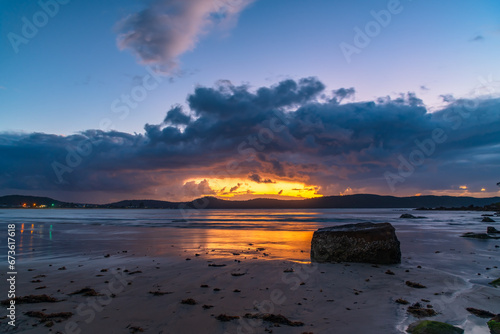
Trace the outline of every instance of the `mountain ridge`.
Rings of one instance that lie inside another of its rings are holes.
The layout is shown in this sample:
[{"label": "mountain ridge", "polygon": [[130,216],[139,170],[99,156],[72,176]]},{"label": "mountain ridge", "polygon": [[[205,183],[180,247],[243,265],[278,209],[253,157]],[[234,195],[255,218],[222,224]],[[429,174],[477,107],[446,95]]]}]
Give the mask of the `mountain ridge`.
[{"label": "mountain ridge", "polygon": [[356,194],[341,196],[327,196],[309,199],[285,200],[262,198],[240,201],[233,201],[221,199],[214,197],[204,197],[185,202],[174,202],[148,199],[136,200],[125,200],[104,204],[77,203],[60,201],[47,197],[15,195],[0,196],[0,207],[7,208],[36,207],[71,208],[151,208],[174,209],[302,209],[313,208],[317,209],[324,208],[391,208],[437,208],[444,207],[449,208],[472,207],[483,207],[500,202],[500,197],[481,198],[456,196],[439,196],[431,195],[400,197],[383,195],[367,194]]}]

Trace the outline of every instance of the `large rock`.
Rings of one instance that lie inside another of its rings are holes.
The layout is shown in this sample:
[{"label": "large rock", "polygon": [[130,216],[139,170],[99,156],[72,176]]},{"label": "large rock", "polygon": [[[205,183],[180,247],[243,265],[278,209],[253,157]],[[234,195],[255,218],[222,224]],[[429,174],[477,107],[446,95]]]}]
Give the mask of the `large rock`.
[{"label": "large rock", "polygon": [[494,222],[496,221],[488,217],[484,217],[482,220],[482,222]]},{"label": "large rock", "polygon": [[460,328],[441,322],[425,320],[413,323],[408,327],[407,332],[413,334],[460,334],[464,333],[464,330]]},{"label": "large rock", "polygon": [[311,244],[311,260],[317,262],[356,262],[378,264],[396,264],[401,262],[401,257],[400,244],[396,236],[394,227],[389,223],[382,223],[378,224],[370,223],[359,223],[323,228],[319,229],[314,232]]}]

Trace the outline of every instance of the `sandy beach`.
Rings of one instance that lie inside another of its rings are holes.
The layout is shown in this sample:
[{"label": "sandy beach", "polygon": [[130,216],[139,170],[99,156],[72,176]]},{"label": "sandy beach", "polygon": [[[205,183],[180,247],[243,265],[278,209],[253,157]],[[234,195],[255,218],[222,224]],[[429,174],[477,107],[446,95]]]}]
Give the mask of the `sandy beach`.
[{"label": "sandy beach", "polygon": [[[74,233],[74,226],[59,226],[68,233],[56,232],[53,237],[65,236],[60,243],[48,244],[37,239],[18,262],[17,296],[46,295],[55,298],[56,302],[16,304],[16,328],[8,326],[6,317],[2,319],[1,331],[24,333],[218,333],[404,333],[407,325],[419,319],[407,312],[408,307],[418,301],[424,309],[432,308],[438,315],[424,318],[449,323],[463,328],[466,333],[488,333],[485,319],[470,314],[465,308],[470,307],[499,313],[500,290],[487,283],[500,276],[498,240],[480,240],[460,238],[461,229],[448,231],[419,228],[415,223],[396,228],[403,256],[401,265],[376,265],[352,263],[318,264],[308,262],[309,250],[305,241],[295,253],[304,260],[285,260],[273,255],[279,252],[279,246],[264,243],[238,242],[230,249],[206,241],[186,242],[181,236],[196,232],[125,227],[120,229],[121,238],[110,236],[109,231],[117,228],[108,226],[79,226],[80,234]],[[422,284],[425,288],[407,286],[406,281]],[[306,242],[313,232],[299,232]],[[60,312],[71,312],[72,316],[56,316]],[[396,303],[398,299],[408,301],[407,305]],[[234,239],[246,232],[236,231]],[[163,239],[162,247],[158,247],[158,237]],[[5,271],[0,278],[5,282]]]}]

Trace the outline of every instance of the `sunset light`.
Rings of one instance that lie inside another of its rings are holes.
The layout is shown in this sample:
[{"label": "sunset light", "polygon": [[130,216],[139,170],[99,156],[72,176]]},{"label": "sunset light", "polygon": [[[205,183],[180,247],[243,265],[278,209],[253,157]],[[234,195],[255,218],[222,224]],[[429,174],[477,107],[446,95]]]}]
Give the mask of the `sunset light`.
[{"label": "sunset light", "polygon": [[274,197],[285,198],[289,197],[294,198],[309,198],[322,197],[322,195],[317,193],[320,187],[298,182],[284,181],[278,180],[274,181],[268,180],[268,182],[257,182],[247,179],[232,178],[220,179],[207,179],[202,178],[198,179],[190,179],[185,181],[185,184],[192,183],[199,185],[203,182],[208,182],[208,186],[205,189],[203,196],[214,196],[226,198],[242,197],[246,198],[250,197]]}]

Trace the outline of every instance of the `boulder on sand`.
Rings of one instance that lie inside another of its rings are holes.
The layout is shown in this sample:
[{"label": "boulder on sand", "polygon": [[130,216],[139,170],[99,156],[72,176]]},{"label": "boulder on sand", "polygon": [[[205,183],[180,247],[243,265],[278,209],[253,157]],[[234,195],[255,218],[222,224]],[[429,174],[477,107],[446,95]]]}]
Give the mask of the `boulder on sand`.
[{"label": "boulder on sand", "polygon": [[400,243],[397,238],[394,227],[389,223],[359,223],[322,228],[314,232],[311,244],[311,260],[315,262],[354,262],[378,264],[396,264],[401,262],[401,258]]}]

